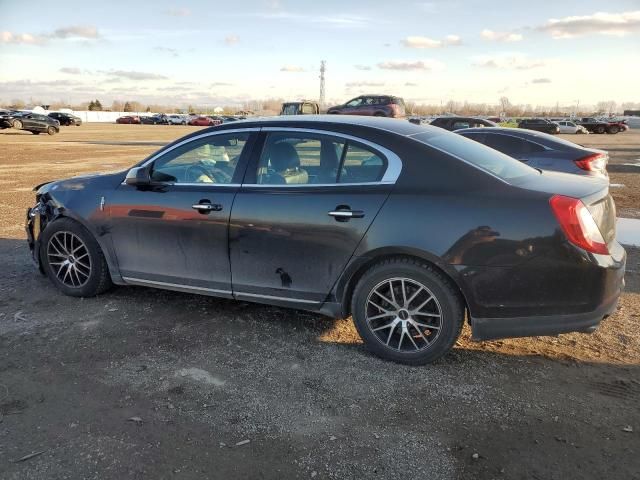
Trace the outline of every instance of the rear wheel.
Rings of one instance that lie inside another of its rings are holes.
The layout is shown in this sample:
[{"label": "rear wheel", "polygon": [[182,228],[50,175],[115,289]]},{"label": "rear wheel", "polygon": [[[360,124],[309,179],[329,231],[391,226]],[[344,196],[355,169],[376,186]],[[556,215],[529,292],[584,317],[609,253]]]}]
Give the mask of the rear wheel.
[{"label": "rear wheel", "polygon": [[105,258],[99,245],[90,233],[80,224],[68,218],[63,218],[52,223],[44,231],[40,239],[40,260],[47,275],[57,288],[67,295],[79,297],[89,297],[102,293],[112,286],[111,280]]},{"label": "rear wheel", "polygon": [[605,132],[605,127],[603,126],[599,126],[594,130],[599,134],[604,134]]},{"label": "rear wheel", "polygon": [[464,317],[463,303],[457,290],[445,276],[431,266],[417,260],[396,258],[383,261],[370,268],[357,284],[352,300],[352,314],[355,325],[368,350],[385,359],[412,365],[421,365],[437,360],[451,349],[460,333]]},{"label": "rear wheel", "polygon": [[53,127],[51,126],[47,128],[47,134],[49,135],[53,135],[57,133],[57,130]]},{"label": "rear wheel", "polygon": [[612,134],[616,134],[619,132],[619,128],[617,125],[613,125],[608,128],[607,133]]},{"label": "rear wheel", "polygon": [[18,129],[22,129],[23,127],[23,123],[19,120],[14,120],[12,124],[12,127]]}]

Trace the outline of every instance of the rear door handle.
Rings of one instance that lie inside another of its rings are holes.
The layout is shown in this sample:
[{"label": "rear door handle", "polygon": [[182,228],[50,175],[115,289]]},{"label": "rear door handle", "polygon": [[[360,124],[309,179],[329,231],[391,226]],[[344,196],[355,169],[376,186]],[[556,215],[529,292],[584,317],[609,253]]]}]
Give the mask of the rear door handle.
[{"label": "rear door handle", "polygon": [[199,211],[201,213],[207,213],[213,211],[220,211],[223,209],[222,205],[218,204],[204,203],[198,203],[200,204],[196,204],[192,205],[192,208]]},{"label": "rear door handle", "polygon": [[363,211],[357,210],[334,210],[329,212],[328,211],[328,215],[336,218],[337,219],[363,218],[365,215]]}]

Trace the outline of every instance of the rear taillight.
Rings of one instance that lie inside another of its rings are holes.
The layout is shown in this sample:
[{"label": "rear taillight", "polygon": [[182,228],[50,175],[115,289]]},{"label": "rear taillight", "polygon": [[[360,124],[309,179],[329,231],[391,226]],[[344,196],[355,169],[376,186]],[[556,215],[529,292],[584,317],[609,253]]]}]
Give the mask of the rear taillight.
[{"label": "rear taillight", "polygon": [[581,200],[575,198],[558,195],[554,195],[550,200],[551,207],[564,233],[569,241],[575,245],[589,252],[600,254],[609,254],[608,248],[600,231],[593,217]]},{"label": "rear taillight", "polygon": [[605,172],[607,164],[607,155],[600,153],[594,153],[573,161],[580,168],[587,171],[601,172],[601,173]]}]

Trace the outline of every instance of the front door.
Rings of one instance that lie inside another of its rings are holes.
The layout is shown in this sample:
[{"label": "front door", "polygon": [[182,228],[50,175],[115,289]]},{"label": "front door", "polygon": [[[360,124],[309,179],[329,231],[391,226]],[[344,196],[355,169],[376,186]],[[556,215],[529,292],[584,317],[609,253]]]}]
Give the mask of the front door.
[{"label": "front door", "polygon": [[228,251],[228,223],[233,201],[245,170],[247,154],[250,148],[252,136],[250,132],[226,133],[222,132],[205,135],[179,144],[152,160],[151,178],[156,185],[147,189],[121,184],[112,198],[106,198],[105,203],[111,222],[111,236],[120,272],[124,280],[130,283],[154,285],[170,288],[184,287],[199,292],[231,296],[231,280]]},{"label": "front door", "polygon": [[234,296],[241,299],[315,305],[324,301],[393,187],[385,176],[389,160],[381,150],[350,137],[288,129],[276,129],[267,133],[260,155],[255,157],[248,168],[245,182],[236,196],[230,222],[230,253]]}]

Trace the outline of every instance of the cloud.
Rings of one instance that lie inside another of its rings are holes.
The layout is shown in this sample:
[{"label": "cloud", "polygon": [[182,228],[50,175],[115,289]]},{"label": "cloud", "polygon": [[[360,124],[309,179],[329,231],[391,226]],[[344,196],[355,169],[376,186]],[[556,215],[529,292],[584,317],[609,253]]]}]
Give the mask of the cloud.
[{"label": "cloud", "polygon": [[40,34],[20,33],[14,33],[7,31],[0,32],[0,44],[45,45],[49,40],[68,39],[99,39],[100,35],[96,27],[87,25],[78,25],[59,28],[52,32]]},{"label": "cloud", "polygon": [[229,35],[225,37],[224,41],[226,45],[231,46],[235,45],[240,42],[240,37],[236,35]]},{"label": "cloud", "polygon": [[2,31],[0,34],[0,44],[16,44],[39,45],[46,43],[46,38],[42,37],[43,36],[29,34],[27,33],[17,34],[7,31]]},{"label": "cloud", "polygon": [[408,87],[415,87],[419,85],[416,83],[410,82],[406,82],[404,85]]},{"label": "cloud", "polygon": [[366,65],[354,65],[354,68],[358,70],[367,71],[371,70],[371,67]]},{"label": "cloud", "polygon": [[278,12],[257,14],[258,17],[270,20],[287,20],[333,27],[363,27],[369,25],[373,22],[370,18],[362,16],[346,14],[328,15],[322,15],[300,14],[291,12],[282,11]]},{"label": "cloud", "polygon": [[215,82],[210,84],[211,87],[223,87],[230,86],[234,85],[232,83],[224,82]]},{"label": "cloud", "polygon": [[158,47],[154,47],[154,50],[162,53],[166,53],[174,57],[179,57],[179,51],[176,49],[168,47],[160,46],[156,46]]},{"label": "cloud", "polygon": [[597,12],[592,15],[582,16],[571,16],[560,19],[551,19],[544,25],[537,27],[537,30],[547,32],[555,39],[561,39],[572,38],[586,35],[595,34],[618,36],[622,36],[640,32],[640,10],[613,14],[604,12]]},{"label": "cloud", "polygon": [[357,81],[353,82],[349,82],[344,85],[349,88],[358,87],[381,87],[385,85],[385,83],[383,82],[361,81]]},{"label": "cloud", "polygon": [[545,84],[552,83],[551,79],[547,78],[534,78],[531,83],[536,84]]},{"label": "cloud", "polygon": [[72,67],[64,67],[59,69],[60,72],[63,73],[74,75],[78,75],[82,73],[82,71],[80,68]]},{"label": "cloud", "polygon": [[96,39],[100,36],[96,27],[88,25],[75,25],[77,26],[72,26],[56,29],[53,33],[48,35],[51,38],[65,39],[68,38],[75,38]]},{"label": "cloud", "polygon": [[472,65],[479,67],[497,69],[526,70],[544,66],[548,64],[548,60],[538,59],[531,59],[524,55],[518,54],[513,55],[500,55],[492,56],[488,55],[476,57],[475,61]]},{"label": "cloud", "polygon": [[443,65],[439,62],[434,60],[426,60],[422,61],[389,61],[378,63],[378,67],[381,69],[405,71],[420,70],[430,71],[442,69]]},{"label": "cloud", "polygon": [[442,40],[435,40],[427,37],[419,36],[409,36],[399,42],[406,47],[411,48],[427,49],[430,48],[439,48],[449,46],[458,46],[462,44],[461,38],[456,35],[448,35]]},{"label": "cloud", "polygon": [[107,73],[116,77],[119,77],[131,80],[164,80],[168,77],[158,74],[145,72],[116,70],[112,70]]},{"label": "cloud", "polygon": [[186,17],[191,15],[191,13],[190,9],[186,8],[177,8],[173,9],[169,9],[164,12],[166,15],[177,17]]},{"label": "cloud", "polygon": [[481,32],[481,36],[485,39],[493,41],[502,42],[514,42],[521,41],[524,37],[520,34],[508,32],[498,32],[487,29],[485,29]]},{"label": "cloud", "polygon": [[281,73],[282,72],[302,72],[306,71],[302,67],[293,65],[285,65],[280,68]]}]

